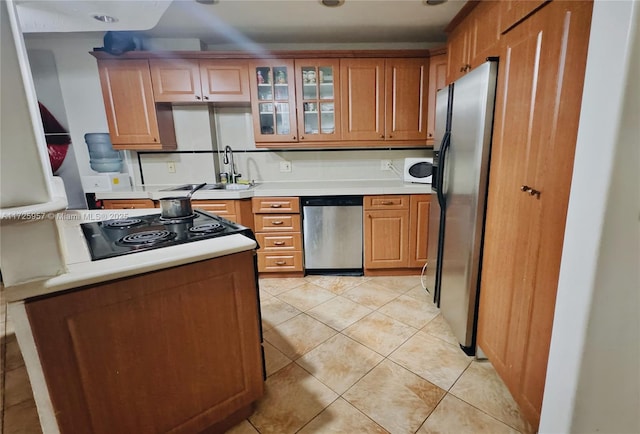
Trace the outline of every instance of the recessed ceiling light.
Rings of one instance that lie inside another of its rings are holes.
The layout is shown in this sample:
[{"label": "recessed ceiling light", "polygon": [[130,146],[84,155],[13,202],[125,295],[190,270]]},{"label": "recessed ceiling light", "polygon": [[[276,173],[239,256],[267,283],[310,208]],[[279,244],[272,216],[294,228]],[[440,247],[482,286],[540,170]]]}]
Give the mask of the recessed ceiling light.
[{"label": "recessed ceiling light", "polygon": [[96,14],[97,15],[93,15],[93,17],[94,19],[104,23],[112,23],[120,21],[116,18],[108,15],[104,15]]},{"label": "recessed ceiling light", "polygon": [[343,4],[344,2],[344,0],[321,0],[321,2],[324,6],[333,7],[339,6]]}]

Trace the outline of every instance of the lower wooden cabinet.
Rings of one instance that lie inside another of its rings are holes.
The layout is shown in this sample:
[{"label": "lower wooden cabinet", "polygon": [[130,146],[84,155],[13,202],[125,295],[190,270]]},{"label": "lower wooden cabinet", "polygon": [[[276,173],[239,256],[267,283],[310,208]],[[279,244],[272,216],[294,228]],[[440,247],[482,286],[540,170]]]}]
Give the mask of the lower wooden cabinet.
[{"label": "lower wooden cabinet", "polygon": [[154,208],[155,206],[154,201],[150,199],[102,199],[103,209],[127,209],[150,208]]},{"label": "lower wooden cabinet", "polygon": [[292,273],[301,274],[304,268],[299,197],[253,197],[252,202],[252,208],[254,216],[254,228],[257,240],[260,246],[258,253],[258,271],[262,273]]},{"label": "lower wooden cabinet", "polygon": [[264,393],[262,352],[256,276],[254,270],[254,251],[249,251],[78,289],[62,294],[26,302],[26,309],[59,427],[61,433],[197,433],[214,426],[214,432],[222,432],[225,421],[246,409]]},{"label": "lower wooden cabinet", "polygon": [[364,269],[397,269],[422,267],[426,261],[428,223],[430,195],[385,195],[381,196],[364,196]]},{"label": "lower wooden cabinet", "polygon": [[409,267],[423,267],[427,261],[428,241],[428,232],[431,195],[411,195],[410,200],[409,233]]},{"label": "lower wooden cabinet", "polygon": [[[229,199],[227,200],[192,200],[192,209],[198,209],[218,215],[228,220],[254,229],[254,221],[251,209],[251,199]],[[102,199],[103,209],[122,209],[151,208],[158,207],[156,202],[150,199]]]}]

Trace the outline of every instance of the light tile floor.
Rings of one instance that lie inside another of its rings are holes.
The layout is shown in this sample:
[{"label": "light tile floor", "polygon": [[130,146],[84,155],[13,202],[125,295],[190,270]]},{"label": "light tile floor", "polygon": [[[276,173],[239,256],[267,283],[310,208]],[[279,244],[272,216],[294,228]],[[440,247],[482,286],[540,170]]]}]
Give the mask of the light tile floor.
[{"label": "light tile floor", "polygon": [[[477,361],[461,352],[447,324],[416,276],[382,277],[308,276],[304,278],[278,279],[260,279],[261,301],[267,375],[266,394],[258,403],[252,416],[229,431],[234,434],[265,433],[440,433],[529,433],[532,429],[521,416],[517,406],[488,361]],[[5,434],[33,434],[41,432],[29,382],[10,322],[6,318],[6,306],[0,301],[0,333],[1,341],[0,374],[0,426]]]}]

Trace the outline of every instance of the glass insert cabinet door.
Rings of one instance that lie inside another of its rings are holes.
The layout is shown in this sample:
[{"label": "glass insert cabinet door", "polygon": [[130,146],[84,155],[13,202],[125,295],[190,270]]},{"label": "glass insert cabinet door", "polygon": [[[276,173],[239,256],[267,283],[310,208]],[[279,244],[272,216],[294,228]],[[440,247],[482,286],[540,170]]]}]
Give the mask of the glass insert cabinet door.
[{"label": "glass insert cabinet door", "polygon": [[254,61],[250,65],[250,80],[252,95],[252,108],[254,123],[254,134],[257,142],[294,142],[298,140],[295,111],[295,85],[293,61],[273,60]]},{"label": "glass insert cabinet door", "polygon": [[298,133],[300,141],[323,141],[336,140],[340,139],[339,90],[339,59],[295,59],[296,73],[296,96],[298,120]]}]

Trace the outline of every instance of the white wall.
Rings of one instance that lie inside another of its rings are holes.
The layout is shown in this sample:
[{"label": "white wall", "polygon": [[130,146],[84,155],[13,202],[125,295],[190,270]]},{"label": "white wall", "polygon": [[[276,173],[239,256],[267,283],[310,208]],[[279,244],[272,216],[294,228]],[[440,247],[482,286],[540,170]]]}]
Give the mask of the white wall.
[{"label": "white wall", "polygon": [[32,117],[40,118],[37,103],[30,98],[35,95],[32,82],[23,83],[22,67],[28,70],[25,51],[21,57],[24,47],[19,38],[19,34],[14,36],[19,40],[14,43],[14,37],[10,23],[9,12],[13,13],[13,5],[8,3],[0,5],[1,21],[0,27],[2,47],[0,51],[1,57],[0,89],[1,93],[0,142],[0,209],[46,202],[51,199],[51,189],[46,175],[51,169],[46,152],[42,123],[37,124],[32,121]]},{"label": "white wall", "polygon": [[31,34],[25,35],[25,41],[29,50],[50,50],[55,58],[63,101],[66,110],[69,130],[72,139],[73,149],[78,166],[79,175],[96,175],[97,173],[90,168],[88,151],[84,138],[84,133],[97,132],[108,132],[108,128],[100,84],[96,59],[88,53],[95,47],[103,46],[102,34],[81,34],[37,35]]},{"label": "white wall", "polygon": [[[29,62],[38,99],[67,131],[69,130],[67,118],[63,100],[54,56],[50,50],[28,50]],[[84,142],[80,144],[71,143],[63,162],[55,174],[63,179],[68,202],[71,209],[79,209],[86,208],[86,201],[82,187],[74,150],[73,146],[85,146]]]},{"label": "white wall", "polygon": [[546,384],[540,427],[540,433],[640,433],[640,152],[639,148],[640,128],[640,31],[640,3],[627,1],[595,1],[576,154]]}]

